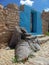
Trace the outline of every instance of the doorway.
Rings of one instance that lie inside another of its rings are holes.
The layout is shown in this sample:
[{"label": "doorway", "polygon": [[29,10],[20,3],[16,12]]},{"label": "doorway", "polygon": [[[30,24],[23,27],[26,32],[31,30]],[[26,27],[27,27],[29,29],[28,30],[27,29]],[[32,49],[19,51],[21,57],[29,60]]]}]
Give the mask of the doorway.
[{"label": "doorway", "polygon": [[35,23],[34,18],[34,14],[35,13],[31,12],[31,20],[30,29],[33,34],[35,31]]}]

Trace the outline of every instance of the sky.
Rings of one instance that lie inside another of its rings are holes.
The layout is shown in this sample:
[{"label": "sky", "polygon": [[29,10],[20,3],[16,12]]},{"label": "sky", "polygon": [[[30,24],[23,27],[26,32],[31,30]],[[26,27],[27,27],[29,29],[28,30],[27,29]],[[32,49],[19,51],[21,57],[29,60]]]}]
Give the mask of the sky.
[{"label": "sky", "polygon": [[[31,7],[36,10],[42,12],[43,9],[48,9],[49,11],[49,0],[30,0],[34,2]],[[20,0],[0,0],[0,4],[1,3],[6,6],[8,2],[9,3],[10,2],[11,3],[15,3],[19,5],[20,5]],[[24,1],[25,1],[26,0],[24,0]]]},{"label": "sky", "polygon": [[49,8],[49,0],[34,0],[34,3],[33,8],[34,8],[39,11],[43,11],[41,10],[45,9]]}]

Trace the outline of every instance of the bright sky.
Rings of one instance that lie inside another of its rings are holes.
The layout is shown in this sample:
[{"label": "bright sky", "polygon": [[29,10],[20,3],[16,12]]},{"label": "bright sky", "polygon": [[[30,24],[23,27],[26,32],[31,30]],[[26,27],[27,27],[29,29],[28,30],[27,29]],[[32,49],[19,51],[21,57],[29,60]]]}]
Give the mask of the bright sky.
[{"label": "bright sky", "polygon": [[[37,11],[42,11],[43,9],[48,9],[49,10],[49,0],[23,0],[23,1],[25,1],[25,3],[26,5],[30,5],[31,7],[34,8],[35,10],[37,10]],[[0,0],[0,3],[2,3],[3,5],[7,5],[7,3],[15,3],[17,4],[20,5],[20,0]],[[22,0],[21,0],[22,3]],[[32,3],[30,4],[30,3]],[[33,4],[33,5],[32,5]]]},{"label": "bright sky", "polygon": [[20,4],[22,5],[26,4],[24,5],[32,6],[34,2],[34,1],[29,0],[25,0],[24,2],[24,0],[20,0]]}]

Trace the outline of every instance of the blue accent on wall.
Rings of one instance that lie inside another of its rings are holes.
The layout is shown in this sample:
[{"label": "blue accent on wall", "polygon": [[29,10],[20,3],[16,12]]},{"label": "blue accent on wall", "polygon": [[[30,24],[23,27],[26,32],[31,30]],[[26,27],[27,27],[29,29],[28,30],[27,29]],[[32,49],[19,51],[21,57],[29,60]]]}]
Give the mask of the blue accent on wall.
[{"label": "blue accent on wall", "polygon": [[29,33],[30,31],[30,10],[31,12],[30,7],[26,6],[24,6],[24,11],[20,11],[20,25],[21,27],[25,27],[25,28]]},{"label": "blue accent on wall", "polygon": [[37,12],[37,32],[38,34],[42,34],[42,22],[41,13],[39,12]]},{"label": "blue accent on wall", "polygon": [[[42,24],[41,13],[34,10],[30,7],[26,5],[24,5],[24,11],[20,11],[20,26],[25,28],[29,33],[34,34],[39,34],[37,35],[42,34]],[[30,29],[31,25],[31,14],[33,14],[33,16],[32,20],[33,18],[32,23],[32,29],[33,31],[31,33],[31,27]]]}]

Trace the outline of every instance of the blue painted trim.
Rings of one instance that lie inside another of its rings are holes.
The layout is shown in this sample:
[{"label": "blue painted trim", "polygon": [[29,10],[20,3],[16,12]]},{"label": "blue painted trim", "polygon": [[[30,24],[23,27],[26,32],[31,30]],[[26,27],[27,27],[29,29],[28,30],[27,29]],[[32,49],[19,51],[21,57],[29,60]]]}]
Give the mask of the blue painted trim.
[{"label": "blue painted trim", "polygon": [[[37,34],[42,34],[42,24],[41,13],[34,10],[28,6],[26,5],[24,5],[24,11],[21,11],[20,14],[20,26],[25,28],[28,32],[29,33],[34,34],[32,35],[36,34],[39,35]],[[34,32],[31,32],[30,27],[31,22],[30,24],[31,20],[31,11],[34,15],[34,19],[33,26]]]}]

